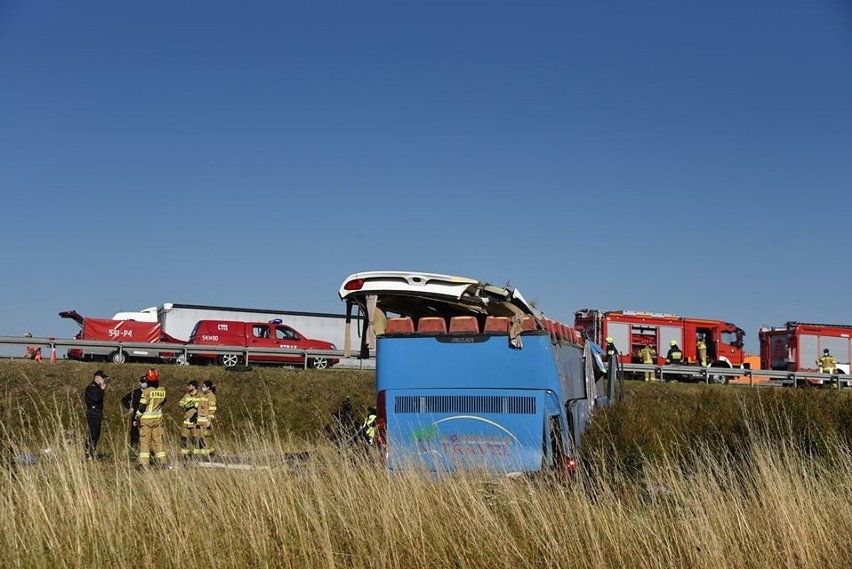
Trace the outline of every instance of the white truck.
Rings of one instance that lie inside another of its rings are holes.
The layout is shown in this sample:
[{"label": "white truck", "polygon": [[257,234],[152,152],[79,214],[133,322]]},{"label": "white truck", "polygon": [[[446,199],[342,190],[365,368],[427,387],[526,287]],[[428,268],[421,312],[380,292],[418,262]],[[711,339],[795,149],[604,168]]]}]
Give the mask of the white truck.
[{"label": "white truck", "polygon": [[[118,312],[113,318],[117,320],[132,320],[148,322],[159,322],[164,332],[178,340],[188,341],[195,324],[201,320],[224,320],[254,322],[265,322],[278,319],[309,337],[334,343],[342,351],[345,343],[345,316],[341,314],[320,313],[296,311],[211,306],[190,304],[165,303],[160,306],[151,307],[135,312]],[[361,330],[359,314],[353,327],[356,331]],[[360,337],[351,339],[355,345],[360,345]]]}]

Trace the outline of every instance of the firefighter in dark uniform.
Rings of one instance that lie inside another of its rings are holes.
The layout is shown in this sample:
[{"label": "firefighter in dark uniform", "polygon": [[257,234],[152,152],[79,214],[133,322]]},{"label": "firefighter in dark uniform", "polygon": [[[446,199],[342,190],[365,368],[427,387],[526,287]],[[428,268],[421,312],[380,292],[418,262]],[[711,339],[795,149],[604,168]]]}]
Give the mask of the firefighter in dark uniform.
[{"label": "firefighter in dark uniform", "polygon": [[139,422],[135,415],[140,402],[143,390],[148,386],[146,377],[142,376],[139,382],[139,386],[126,394],[121,401],[122,406],[125,410],[125,413],[130,419],[129,441],[131,452],[131,460],[138,458],[139,441],[140,437]]},{"label": "firefighter in dark uniform", "polygon": [[683,353],[681,349],[678,345],[676,340],[671,340],[669,349],[666,358],[666,364],[671,365],[683,365]]}]

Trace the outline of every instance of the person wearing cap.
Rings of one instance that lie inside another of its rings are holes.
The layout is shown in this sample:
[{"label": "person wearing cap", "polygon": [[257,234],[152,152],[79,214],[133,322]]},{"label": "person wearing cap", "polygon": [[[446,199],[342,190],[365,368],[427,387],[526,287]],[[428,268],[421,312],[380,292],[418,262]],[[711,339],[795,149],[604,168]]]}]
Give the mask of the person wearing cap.
[{"label": "person wearing cap", "polygon": [[156,369],[151,368],[146,373],[146,377],[148,386],[143,390],[135,416],[139,420],[140,428],[140,440],[138,468],[142,469],[148,466],[151,461],[152,452],[155,460],[161,465],[165,466],[166,456],[164,444],[163,415],[162,410],[166,400],[166,390],[159,385],[159,375]]},{"label": "person wearing cap", "polygon": [[670,346],[666,358],[666,364],[671,365],[682,365],[683,361],[683,354],[676,340],[670,340]]},{"label": "person wearing cap", "polygon": [[84,399],[86,407],[86,418],[89,432],[85,449],[87,459],[92,460],[96,459],[96,449],[101,433],[101,424],[104,414],[104,398],[106,386],[105,380],[108,376],[101,370],[94,372],[92,382],[84,389]]},{"label": "person wearing cap", "polygon": [[184,410],[184,414],[180,438],[180,455],[182,459],[188,459],[190,454],[194,454],[198,447],[197,431],[198,417],[199,398],[198,381],[192,380],[187,383],[187,391],[178,404],[180,408]]},{"label": "person wearing cap", "polygon": [[125,411],[125,415],[129,417],[130,422],[129,437],[131,460],[138,459],[139,443],[140,438],[139,421],[135,416],[138,408],[143,390],[148,386],[146,376],[141,376],[138,387],[127,393],[121,400],[121,404]]},{"label": "person wearing cap", "polygon": [[216,387],[210,379],[203,381],[199,398],[197,433],[198,444],[197,451],[201,457],[208,457],[214,454],[215,450],[212,445],[213,424],[217,407],[217,402]]},{"label": "person wearing cap", "polygon": [[835,357],[831,355],[829,349],[823,349],[823,355],[816,362],[819,367],[820,373],[836,374],[837,361]]}]

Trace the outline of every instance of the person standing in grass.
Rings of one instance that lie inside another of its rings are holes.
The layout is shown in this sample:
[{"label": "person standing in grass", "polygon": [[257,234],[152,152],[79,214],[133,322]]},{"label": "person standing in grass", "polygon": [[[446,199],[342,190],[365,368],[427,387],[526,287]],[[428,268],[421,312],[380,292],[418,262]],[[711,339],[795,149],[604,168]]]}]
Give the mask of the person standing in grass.
[{"label": "person standing in grass", "polygon": [[96,449],[101,433],[101,424],[104,414],[104,397],[106,386],[105,380],[107,376],[102,370],[98,370],[93,375],[93,381],[84,389],[84,399],[86,407],[86,417],[89,431],[86,443],[86,458],[93,461],[96,457]]},{"label": "person standing in grass", "polygon": [[216,387],[210,379],[203,381],[201,389],[201,394],[199,400],[199,411],[197,428],[198,448],[199,454],[203,457],[208,457],[214,454],[215,450],[212,444],[213,423],[217,409],[217,392]]},{"label": "person standing in grass", "polygon": [[135,416],[140,402],[142,393],[148,385],[146,376],[142,376],[139,382],[139,386],[126,394],[121,401],[122,406],[125,410],[125,414],[130,418],[129,442],[131,453],[131,460],[138,458],[140,434],[139,425],[139,421]]},{"label": "person standing in grass", "polygon": [[140,447],[138,468],[145,468],[150,464],[152,452],[157,462],[161,465],[165,465],[166,455],[164,444],[163,415],[162,410],[166,400],[166,389],[159,387],[159,376],[157,370],[152,368],[146,374],[148,386],[142,393],[139,406],[136,412],[136,416],[140,424]]},{"label": "person standing in grass", "polygon": [[198,426],[200,397],[197,380],[190,380],[187,385],[187,391],[178,404],[180,408],[184,410],[184,414],[180,438],[180,443],[181,447],[180,454],[182,459],[189,459],[191,454],[197,454],[198,446],[197,426]]}]

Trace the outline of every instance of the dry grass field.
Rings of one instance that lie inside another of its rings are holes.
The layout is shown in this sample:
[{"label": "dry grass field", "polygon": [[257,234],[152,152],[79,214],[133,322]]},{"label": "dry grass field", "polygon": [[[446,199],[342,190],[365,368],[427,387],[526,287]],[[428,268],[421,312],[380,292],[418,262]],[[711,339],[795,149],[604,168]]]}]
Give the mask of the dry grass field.
[{"label": "dry grass field", "polygon": [[[792,391],[781,393],[720,386],[629,385],[627,402],[598,416],[588,436],[582,469],[575,478],[490,478],[475,475],[434,478],[386,473],[371,454],[351,448],[339,450],[323,436],[332,423],[331,413],[347,394],[358,409],[369,403],[373,380],[368,373],[340,371],[257,370],[233,375],[220,369],[160,368],[174,394],[169,451],[176,452],[177,402],[184,381],[212,374],[220,388],[223,416],[217,443],[224,457],[252,468],[214,468],[193,463],[137,473],[125,456],[121,417],[110,417],[101,447],[110,458],[94,462],[83,461],[84,424],[79,394],[95,367],[82,364],[32,365],[0,361],[3,439],[11,447],[0,469],[5,515],[0,518],[0,567],[416,567],[420,568],[619,567],[852,567],[852,549],[844,532],[852,520],[850,480],[852,452],[842,419],[849,402],[845,394]],[[113,404],[145,366],[112,366]],[[22,466],[11,458],[31,452],[39,463]]]}]

